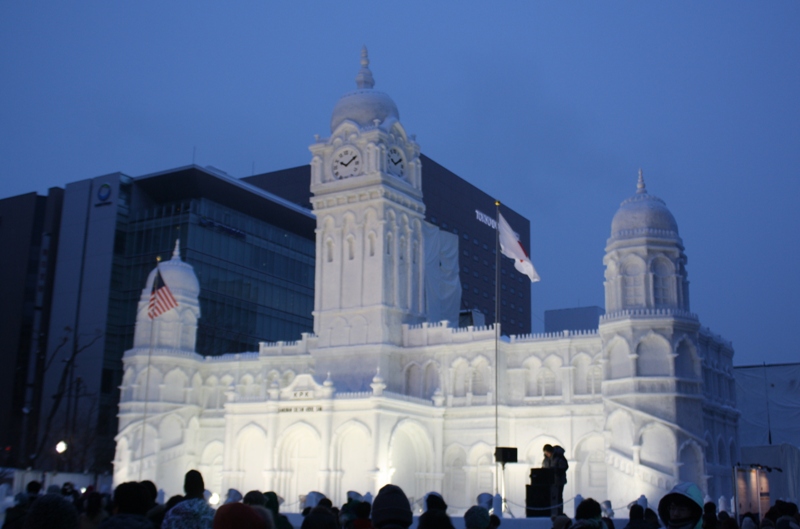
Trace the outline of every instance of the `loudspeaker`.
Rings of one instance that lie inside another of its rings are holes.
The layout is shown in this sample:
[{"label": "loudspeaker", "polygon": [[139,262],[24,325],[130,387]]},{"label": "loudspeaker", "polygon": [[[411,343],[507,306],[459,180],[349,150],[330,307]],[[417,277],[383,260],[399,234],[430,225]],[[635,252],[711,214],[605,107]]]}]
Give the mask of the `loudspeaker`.
[{"label": "loudspeaker", "polygon": [[495,454],[495,461],[502,464],[511,463],[515,463],[518,461],[517,456],[517,447],[496,447]]}]

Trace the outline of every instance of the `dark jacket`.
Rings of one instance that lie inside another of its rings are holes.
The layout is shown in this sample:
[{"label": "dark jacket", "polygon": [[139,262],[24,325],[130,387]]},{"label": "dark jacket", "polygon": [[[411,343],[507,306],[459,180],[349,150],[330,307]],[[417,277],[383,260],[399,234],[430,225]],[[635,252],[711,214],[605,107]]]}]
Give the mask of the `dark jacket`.
[{"label": "dark jacket", "polygon": [[26,494],[23,501],[16,505],[7,509],[5,513],[5,521],[2,527],[4,529],[22,529],[29,509],[38,496],[28,497]]},{"label": "dark jacket", "polygon": [[118,514],[104,520],[100,525],[98,529],[153,529],[154,527],[151,521],[142,515],[126,514]]},{"label": "dark jacket", "polygon": [[569,466],[565,456],[565,452],[563,448],[559,446],[554,446],[552,456],[543,458],[542,468],[551,468],[555,470],[555,476],[556,484],[562,485],[567,483],[566,472]]}]

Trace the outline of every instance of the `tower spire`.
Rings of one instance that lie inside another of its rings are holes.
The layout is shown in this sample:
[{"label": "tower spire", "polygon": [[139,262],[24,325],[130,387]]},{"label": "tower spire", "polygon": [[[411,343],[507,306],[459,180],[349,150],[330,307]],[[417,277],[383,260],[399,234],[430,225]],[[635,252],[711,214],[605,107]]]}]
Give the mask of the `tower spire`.
[{"label": "tower spire", "polygon": [[180,238],[176,239],[175,247],[173,253],[172,258],[180,260]]},{"label": "tower spire", "polygon": [[357,89],[373,89],[375,82],[372,73],[369,68],[369,61],[367,48],[364,44],[362,47],[360,63],[361,67],[356,77]]},{"label": "tower spire", "polygon": [[640,168],[638,172],[637,193],[638,194],[646,194],[647,192],[645,185],[645,182],[644,182],[642,169]]}]

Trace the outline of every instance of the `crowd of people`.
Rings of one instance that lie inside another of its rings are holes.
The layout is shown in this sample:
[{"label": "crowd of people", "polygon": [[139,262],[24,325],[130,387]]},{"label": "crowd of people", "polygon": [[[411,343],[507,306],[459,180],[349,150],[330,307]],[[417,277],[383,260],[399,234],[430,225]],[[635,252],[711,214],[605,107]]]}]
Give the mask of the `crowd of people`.
[{"label": "crowd of people", "polygon": [[[90,489],[81,494],[68,483],[62,487],[52,486],[41,496],[41,483],[31,481],[15,506],[8,509],[2,529],[295,529],[279,509],[281,500],[275,492],[250,491],[243,495],[235,489],[230,489],[223,505],[215,509],[209,505],[202,474],[191,469],[184,477],[184,495],[173,496],[165,504],[159,504],[157,488],[151,481],[121,483],[109,498]],[[741,526],[725,512],[717,513],[714,503],[703,504],[701,490],[692,483],[681,483],[661,499],[656,512],[637,502],[630,506],[628,523],[624,529],[789,529],[800,529],[800,517],[796,503],[778,501],[761,520],[750,512],[741,517]],[[414,518],[411,504],[401,488],[392,484],[383,486],[372,501],[354,492],[348,493],[347,502],[338,508],[321,493],[310,493],[306,498],[301,529],[406,529],[412,525]],[[615,529],[613,520],[605,516],[600,503],[587,497],[576,508],[574,520],[560,513],[552,518],[552,529]],[[418,529],[453,529],[453,524],[447,512],[448,505],[440,494],[431,491],[423,500],[425,511],[417,518]],[[466,529],[496,529],[503,521],[489,511],[489,505],[479,504],[468,509],[463,517]]]}]

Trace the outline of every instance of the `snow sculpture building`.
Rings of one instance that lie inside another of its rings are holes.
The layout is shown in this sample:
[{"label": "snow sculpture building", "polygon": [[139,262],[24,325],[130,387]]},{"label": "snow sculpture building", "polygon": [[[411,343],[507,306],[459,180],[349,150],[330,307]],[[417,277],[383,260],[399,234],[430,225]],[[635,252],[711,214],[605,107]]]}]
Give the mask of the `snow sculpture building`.
[{"label": "snow sculpture building", "polygon": [[300,496],[315,489],[342,503],[348,490],[375,493],[385,482],[399,484],[412,499],[440,490],[455,512],[469,507],[478,493],[495,489],[494,446],[517,446],[520,463],[506,466],[504,482],[511,509],[521,516],[529,468],[540,465],[544,443],[563,445],[570,463],[565,499],[579,493],[622,506],[643,494],[655,501],[681,479],[695,481],[713,498],[732,495],[730,470],[709,454],[725,451],[725,461],[737,460],[737,425],[730,344],[708,331],[690,311],[685,251],[674,218],[662,201],[648,193],[640,173],[636,194],[624,201],[614,217],[604,259],[606,311],[596,331],[502,337],[495,356],[494,328],[458,328],[426,318],[426,244],[435,231],[425,224],[418,145],[400,123],[398,109],[388,95],[377,91],[364,53],[355,91],[340,98],[331,121],[331,137],[313,143],[310,187],[317,220],[314,331],[295,342],[261,343],[259,351],[213,357],[198,356],[194,344],[200,286],[189,264],[182,262],[178,251],[158,268],[180,305],[152,321],[146,313],[155,269],[141,292],[134,347],[125,353],[114,481],[151,479],[170,494],[179,494],[185,470],[199,468],[210,490],[274,490],[287,499],[286,509],[297,510]]}]

